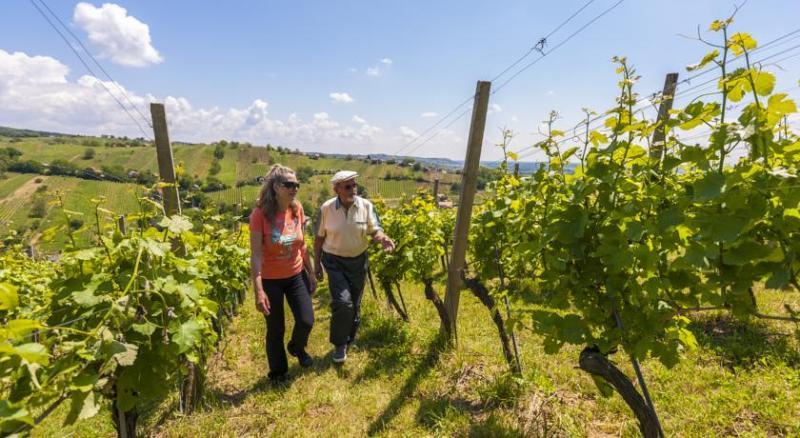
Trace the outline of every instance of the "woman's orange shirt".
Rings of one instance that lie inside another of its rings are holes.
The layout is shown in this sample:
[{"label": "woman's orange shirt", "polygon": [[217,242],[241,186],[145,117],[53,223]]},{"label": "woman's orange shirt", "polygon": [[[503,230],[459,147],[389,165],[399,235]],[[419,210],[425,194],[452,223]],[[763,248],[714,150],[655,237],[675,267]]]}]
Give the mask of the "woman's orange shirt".
[{"label": "woman's orange shirt", "polygon": [[265,279],[279,279],[288,278],[300,273],[303,268],[303,259],[306,253],[306,246],[303,233],[304,213],[301,206],[298,206],[298,214],[295,218],[290,207],[283,213],[276,213],[274,220],[274,227],[265,217],[260,207],[256,207],[250,215],[250,232],[260,232],[262,236],[262,256],[261,277]]}]

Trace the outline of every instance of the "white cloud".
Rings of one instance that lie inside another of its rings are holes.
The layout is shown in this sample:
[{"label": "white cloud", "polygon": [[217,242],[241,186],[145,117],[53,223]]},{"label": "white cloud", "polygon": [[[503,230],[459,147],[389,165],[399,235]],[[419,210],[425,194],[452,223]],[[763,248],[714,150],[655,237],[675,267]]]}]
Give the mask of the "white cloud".
[{"label": "white cloud", "polygon": [[553,90],[548,90],[550,91],[547,91],[546,95],[549,96],[555,96],[556,94],[557,93]]},{"label": "white cloud", "polygon": [[352,73],[357,73],[358,71],[358,69],[354,67],[350,67],[349,69],[348,67],[348,71]]},{"label": "white cloud", "polygon": [[405,141],[411,141],[418,137],[418,133],[414,130],[410,128],[405,126],[401,126],[400,128],[400,132],[402,137]]},{"label": "white cloud", "polygon": [[426,118],[432,118],[437,116],[439,114],[435,112],[423,112],[421,115],[421,117]]},{"label": "white cloud", "polygon": [[519,118],[515,115],[511,117],[510,121],[513,123],[517,123],[519,120]]},{"label": "white cloud", "polygon": [[[272,108],[266,99],[256,99],[241,108],[194,107],[188,98],[177,96],[158,97],[125,90],[132,102],[145,117],[149,118],[149,102],[161,101],[165,104],[171,139],[190,142],[211,142],[222,138],[262,145],[268,143],[283,145],[310,151],[373,153],[402,146],[400,139],[393,135],[386,135],[383,128],[370,124],[363,118],[356,116],[347,121],[337,121],[327,112],[317,112],[307,121],[295,112],[282,119],[271,114]],[[0,119],[3,125],[59,132],[92,135],[108,134],[153,137],[144,120],[138,120],[145,132],[144,135],[108,93],[106,88],[116,93],[121,84],[102,82],[92,76],[82,76],[74,80],[68,79],[69,68],[54,58],[43,56],[30,56],[22,52],[10,53],[0,49]],[[130,110],[134,117],[141,119],[135,111]]]},{"label": "white cloud", "polygon": [[488,110],[488,114],[493,114],[497,113],[502,112],[502,108],[500,105],[496,104],[490,104]]},{"label": "white cloud", "polygon": [[125,66],[142,67],[162,62],[163,58],[151,43],[149,26],[133,16],[129,16],[126,9],[113,3],[106,3],[98,8],[88,3],[81,2],[77,4],[74,10],[73,19],[76,24],[87,33],[90,43],[100,51],[99,56]]},{"label": "white cloud", "polygon": [[329,94],[329,96],[333,103],[350,103],[354,102],[354,100],[348,93],[342,92],[333,92]]},{"label": "white cloud", "polygon": [[381,59],[377,65],[370,67],[365,70],[366,75],[374,77],[378,77],[383,75],[390,67],[393,63],[393,59],[386,57]]}]

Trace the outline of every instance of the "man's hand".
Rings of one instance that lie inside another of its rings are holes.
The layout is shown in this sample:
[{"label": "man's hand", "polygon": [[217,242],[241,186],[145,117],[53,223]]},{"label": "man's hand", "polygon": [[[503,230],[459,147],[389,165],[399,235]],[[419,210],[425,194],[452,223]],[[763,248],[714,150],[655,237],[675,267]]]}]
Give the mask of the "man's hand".
[{"label": "man's hand", "polygon": [[316,280],[321,281],[323,280],[324,276],[323,267],[322,269],[321,263],[315,263],[315,268],[314,268]]},{"label": "man's hand", "polygon": [[256,295],[255,300],[257,310],[266,315],[270,315],[270,304],[268,298],[263,290],[258,290],[260,291],[256,291]]},{"label": "man's hand", "polygon": [[388,251],[386,252],[391,252],[395,249],[395,245],[394,243],[388,236],[384,235],[378,235],[377,237],[376,235],[376,239],[382,246],[383,250]]}]

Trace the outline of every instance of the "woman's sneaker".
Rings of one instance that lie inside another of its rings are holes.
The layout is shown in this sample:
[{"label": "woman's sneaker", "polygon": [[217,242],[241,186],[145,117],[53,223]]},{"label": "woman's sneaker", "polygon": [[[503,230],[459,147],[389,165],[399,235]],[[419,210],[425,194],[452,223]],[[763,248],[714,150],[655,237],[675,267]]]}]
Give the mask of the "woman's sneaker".
[{"label": "woman's sneaker", "polygon": [[347,344],[345,344],[336,346],[332,358],[333,362],[338,363],[342,363],[346,361],[347,355]]},{"label": "woman's sneaker", "polygon": [[297,357],[298,360],[301,367],[307,368],[313,365],[313,360],[309,354],[303,349],[299,350],[293,347],[290,343],[287,347],[287,351],[293,356]]}]

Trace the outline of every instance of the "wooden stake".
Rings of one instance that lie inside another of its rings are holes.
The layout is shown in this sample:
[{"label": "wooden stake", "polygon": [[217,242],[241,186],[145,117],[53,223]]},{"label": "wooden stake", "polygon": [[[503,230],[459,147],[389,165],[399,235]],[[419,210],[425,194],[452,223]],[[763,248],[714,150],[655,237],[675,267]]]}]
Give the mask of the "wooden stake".
[{"label": "wooden stake", "polygon": [[120,232],[123,236],[126,235],[126,220],[124,215],[120,215],[118,219],[118,227]]},{"label": "wooden stake", "polygon": [[172,150],[169,138],[164,105],[160,103],[151,103],[150,107],[152,119],[160,176],[162,182],[172,185],[162,188],[162,194],[166,216],[171,216],[175,214],[181,214]]},{"label": "wooden stake", "polygon": [[445,304],[451,329],[449,332],[443,329],[444,333],[450,333],[452,337],[457,338],[457,319],[460,291],[463,285],[460,274],[465,267],[468,236],[475,193],[481,152],[484,134],[491,86],[491,82],[480,80],[477,84],[470,129],[469,133],[468,144],[459,199],[459,204],[454,232],[454,238],[450,264],[449,263],[447,288],[445,298]]},{"label": "wooden stake", "polygon": [[516,179],[519,175],[519,162],[515,162],[514,167],[514,169],[513,174]]},{"label": "wooden stake", "polygon": [[669,111],[671,110],[677,85],[678,73],[670,73],[666,76],[657,118],[657,127],[653,135],[650,151],[650,157],[659,160],[659,164],[663,160],[665,152],[665,142],[666,128],[665,123],[669,118]]},{"label": "wooden stake", "polygon": [[433,195],[434,201],[438,207],[438,199],[439,185],[440,181],[438,177],[434,179],[433,191]]}]

